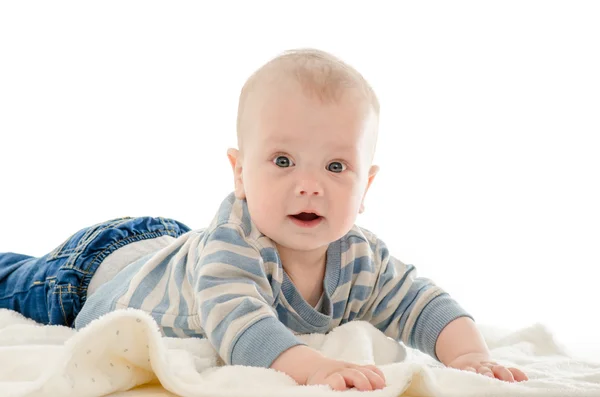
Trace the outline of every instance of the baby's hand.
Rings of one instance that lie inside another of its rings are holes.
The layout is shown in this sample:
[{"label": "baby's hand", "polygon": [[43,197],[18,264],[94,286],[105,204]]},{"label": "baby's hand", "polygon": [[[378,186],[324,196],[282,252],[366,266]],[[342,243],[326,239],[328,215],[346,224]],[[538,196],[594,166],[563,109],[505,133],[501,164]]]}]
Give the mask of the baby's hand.
[{"label": "baby's hand", "polygon": [[518,382],[528,380],[528,377],[521,370],[514,368],[507,368],[493,361],[490,361],[487,355],[476,353],[470,353],[458,357],[448,364],[449,367],[478,373],[492,378],[496,378],[500,380],[511,382],[517,381]]},{"label": "baby's hand", "polygon": [[361,366],[341,361],[324,358],[317,363],[313,372],[308,376],[306,385],[328,385],[334,390],[342,391],[353,387],[361,391],[368,391],[385,388],[385,378],[382,372],[378,368],[373,365],[365,365]]}]

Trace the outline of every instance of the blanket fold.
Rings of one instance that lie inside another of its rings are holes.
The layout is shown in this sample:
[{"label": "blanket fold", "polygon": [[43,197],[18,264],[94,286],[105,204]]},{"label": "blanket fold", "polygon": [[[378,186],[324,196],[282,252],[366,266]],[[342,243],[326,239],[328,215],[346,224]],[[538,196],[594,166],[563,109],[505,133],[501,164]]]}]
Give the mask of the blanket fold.
[{"label": "blanket fold", "polygon": [[[132,309],[109,313],[78,332],[67,327],[40,325],[12,311],[0,309],[0,397],[62,396],[96,397],[130,389],[138,385],[159,381],[165,389],[184,397],[199,397],[340,396],[325,386],[299,386],[288,376],[270,369],[236,366],[224,366],[215,351],[207,340],[162,337],[154,320],[146,313]],[[310,346],[330,357],[360,364],[374,364],[380,367],[387,379],[387,388],[369,393],[374,396],[454,396],[458,397],[507,396],[585,396],[600,397],[600,362],[571,358],[546,328],[538,324],[513,332],[480,326],[495,360],[505,365],[518,367],[528,374],[530,381],[519,383],[508,383],[467,372],[446,368],[431,358],[390,339],[368,323],[357,321],[345,324],[326,335],[316,334],[299,336]],[[345,395],[365,394],[350,389]]]}]

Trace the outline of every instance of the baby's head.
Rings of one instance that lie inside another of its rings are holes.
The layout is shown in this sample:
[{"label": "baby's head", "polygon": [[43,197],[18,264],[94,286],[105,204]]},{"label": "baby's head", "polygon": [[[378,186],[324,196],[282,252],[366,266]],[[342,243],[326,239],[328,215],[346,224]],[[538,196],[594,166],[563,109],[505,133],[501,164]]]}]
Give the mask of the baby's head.
[{"label": "baby's head", "polygon": [[[310,251],[324,248],[347,233],[352,228],[358,213],[362,212],[365,195],[378,170],[372,163],[377,139],[379,106],[375,93],[362,76],[354,69],[328,53],[316,50],[297,50],[287,52],[264,65],[251,76],[242,89],[239,101],[237,129],[239,149],[228,149],[228,156],[234,171],[236,197],[247,201],[250,217],[260,232],[272,239],[278,247],[296,251]],[[305,224],[293,216],[303,212],[311,212],[321,216],[316,220]]]}]

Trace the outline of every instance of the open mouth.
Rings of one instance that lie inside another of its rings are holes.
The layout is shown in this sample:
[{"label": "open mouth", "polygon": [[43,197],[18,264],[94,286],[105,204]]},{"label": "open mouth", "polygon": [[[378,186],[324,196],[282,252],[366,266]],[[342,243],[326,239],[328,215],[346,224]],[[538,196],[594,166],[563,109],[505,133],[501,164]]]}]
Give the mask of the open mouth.
[{"label": "open mouth", "polygon": [[317,226],[323,221],[323,217],[318,215],[314,213],[309,213],[304,212],[290,216],[289,217],[295,225],[304,228],[312,228]]},{"label": "open mouth", "polygon": [[320,218],[320,216],[316,214],[312,213],[309,213],[304,212],[291,216],[293,217],[304,222],[308,222],[313,221],[319,218]]}]

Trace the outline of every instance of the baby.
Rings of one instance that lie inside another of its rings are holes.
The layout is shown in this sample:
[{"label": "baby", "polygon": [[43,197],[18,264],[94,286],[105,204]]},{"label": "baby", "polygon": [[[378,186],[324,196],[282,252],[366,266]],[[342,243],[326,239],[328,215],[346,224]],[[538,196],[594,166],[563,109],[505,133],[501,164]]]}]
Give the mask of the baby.
[{"label": "baby", "polygon": [[238,149],[229,149],[227,154],[233,170],[235,191],[225,198],[208,228],[193,231],[177,220],[147,217],[115,219],[80,230],[51,253],[39,258],[11,253],[0,254],[0,307],[14,309],[41,323],[83,327],[104,314],[122,308],[138,308],[152,315],[166,336],[208,338],[225,363],[271,368],[284,372],[300,384],[323,384],[335,389],[375,390],[385,386],[384,376],[376,366],[356,365],[329,358],[303,344],[295,335],[303,333],[325,333],[351,320],[367,321],[392,338],[425,352],[448,366],[508,381],[520,381],[528,379],[520,370],[501,366],[491,360],[489,350],[471,317],[451,297],[429,280],[416,277],[415,268],[390,255],[386,246],[375,234],[354,224],[358,214],[364,211],[364,199],[379,170],[372,164],[377,140],[379,103],[371,87],[357,71],[330,54],[316,50],[289,51],[265,64],[249,78],[240,95],[237,125]]}]

